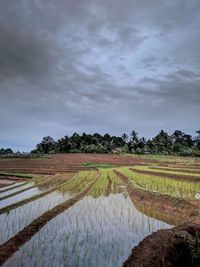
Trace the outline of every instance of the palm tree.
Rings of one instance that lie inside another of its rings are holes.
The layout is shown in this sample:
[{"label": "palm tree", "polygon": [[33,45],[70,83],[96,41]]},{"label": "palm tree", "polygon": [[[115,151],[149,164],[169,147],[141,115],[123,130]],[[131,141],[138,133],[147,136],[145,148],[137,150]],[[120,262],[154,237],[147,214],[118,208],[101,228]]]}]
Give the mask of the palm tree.
[{"label": "palm tree", "polygon": [[138,141],[138,133],[137,132],[133,130],[130,135],[131,137],[131,141],[134,143],[138,143],[139,139]]},{"label": "palm tree", "polygon": [[128,135],[125,133],[123,133],[122,136],[123,141],[126,143],[128,140]]}]

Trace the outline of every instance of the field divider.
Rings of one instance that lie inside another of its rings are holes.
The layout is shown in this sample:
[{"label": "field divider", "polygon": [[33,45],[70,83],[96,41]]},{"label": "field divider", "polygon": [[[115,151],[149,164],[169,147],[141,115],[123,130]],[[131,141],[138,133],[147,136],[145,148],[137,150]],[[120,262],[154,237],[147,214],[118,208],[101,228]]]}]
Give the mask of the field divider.
[{"label": "field divider", "polygon": [[124,182],[127,187],[128,194],[134,205],[138,210],[147,215],[166,222],[167,223],[173,225],[177,225],[177,223],[183,223],[187,221],[193,221],[199,223],[200,221],[198,216],[199,212],[199,207],[186,200],[173,197],[173,196],[168,195],[150,191],[136,186],[132,183],[133,186],[131,186],[130,182],[132,179],[117,170],[112,171]]},{"label": "field divider", "polygon": [[14,189],[18,188],[19,187],[23,186],[29,183],[30,182],[25,182],[25,183],[11,187],[12,188],[8,188],[4,190],[2,190],[1,189],[0,194],[11,190]]},{"label": "field divider", "polygon": [[132,172],[144,174],[150,174],[148,175],[158,176],[163,178],[163,177],[171,179],[184,181],[195,182],[200,182],[200,177],[196,176],[188,176],[187,174],[185,175],[174,174],[161,172],[157,172],[144,170],[140,170],[132,168],[129,168]]},{"label": "field divider", "polygon": [[74,181],[75,180],[77,175],[74,175],[73,178],[66,182],[65,182],[62,184],[54,188],[43,193],[38,194],[30,198],[25,199],[15,203],[7,206],[1,209],[0,210],[0,215],[6,212],[8,212],[13,209],[17,208],[26,204],[30,202],[34,201],[47,195],[57,190],[58,190],[64,186]]},{"label": "field divider", "polygon": [[13,175],[12,177],[10,176],[11,177],[5,176],[1,176],[1,173],[0,175],[0,180],[6,180],[19,181],[17,182],[24,181],[30,181],[30,178],[15,177]]},{"label": "field divider", "polygon": [[86,187],[78,194],[70,199],[61,204],[58,205],[37,218],[30,224],[22,230],[16,235],[7,241],[7,242],[0,246],[0,266],[22,246],[28,241],[44,226],[51,220],[61,213],[63,212],[72,206],[76,203],[87,194],[98,180],[101,175],[101,174],[100,170],[97,175],[91,183]]}]

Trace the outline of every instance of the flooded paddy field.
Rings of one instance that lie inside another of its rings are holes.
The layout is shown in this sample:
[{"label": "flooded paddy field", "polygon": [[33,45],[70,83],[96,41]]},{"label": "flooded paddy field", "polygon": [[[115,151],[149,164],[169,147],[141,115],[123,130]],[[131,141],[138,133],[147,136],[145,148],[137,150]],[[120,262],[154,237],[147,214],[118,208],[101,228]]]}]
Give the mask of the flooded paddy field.
[{"label": "flooded paddy field", "polygon": [[[190,170],[190,163],[185,163],[188,167],[177,171],[174,162],[169,163],[161,169],[160,162],[139,158],[110,155],[70,155],[56,155],[46,160],[26,160],[26,174],[30,174],[28,167],[37,169],[38,175],[40,168],[42,174],[44,168],[50,168],[49,162],[54,163],[54,174],[44,175],[40,178],[17,182],[0,190],[0,251],[0,265],[5,266],[122,266],[129,256],[133,248],[138,245],[147,236],[160,229],[170,229],[174,226],[188,221],[198,223],[200,222],[199,213],[200,174],[198,172],[198,166]],[[92,162],[91,157],[94,156],[94,164],[100,164],[99,166],[88,163],[85,168],[83,163]],[[12,167],[9,161],[8,168]],[[23,167],[22,162],[18,165]],[[64,168],[67,172],[63,172]]]}]

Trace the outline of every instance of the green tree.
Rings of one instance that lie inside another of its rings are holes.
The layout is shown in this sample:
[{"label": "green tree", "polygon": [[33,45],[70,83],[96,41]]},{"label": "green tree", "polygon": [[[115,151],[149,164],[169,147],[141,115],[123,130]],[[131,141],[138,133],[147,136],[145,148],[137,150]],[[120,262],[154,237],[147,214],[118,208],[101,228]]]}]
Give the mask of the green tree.
[{"label": "green tree", "polygon": [[55,152],[55,144],[56,144],[54,139],[52,137],[48,136],[44,137],[43,137],[42,141],[36,146],[37,151],[40,153],[46,154],[50,153]]},{"label": "green tree", "polygon": [[127,143],[128,139],[128,135],[125,133],[122,134],[122,139],[124,143]]}]

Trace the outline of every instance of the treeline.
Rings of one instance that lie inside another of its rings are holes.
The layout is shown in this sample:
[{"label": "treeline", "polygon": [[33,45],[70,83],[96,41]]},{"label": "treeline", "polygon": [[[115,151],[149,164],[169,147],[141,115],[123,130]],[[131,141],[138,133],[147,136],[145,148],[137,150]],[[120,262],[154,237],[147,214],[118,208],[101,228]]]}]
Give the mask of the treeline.
[{"label": "treeline", "polygon": [[120,153],[143,154],[156,154],[169,155],[192,156],[200,156],[200,130],[195,132],[197,135],[193,138],[192,136],[181,131],[177,129],[171,136],[166,132],[162,130],[155,136],[151,139],[143,138],[145,137],[139,138],[137,133],[134,131],[132,131],[129,137],[125,132],[121,137],[115,136],[110,136],[108,133],[102,136],[98,133],[93,134],[88,134],[84,133],[81,135],[75,133],[71,136],[66,136],[56,141],[52,137],[48,136],[44,137],[41,143],[37,144],[36,149],[30,152],[33,153],[45,154],[54,153],[114,153],[118,152]]},{"label": "treeline", "polygon": [[7,149],[1,148],[0,151],[0,155],[6,155],[13,154],[13,152],[11,148],[5,148]]}]

